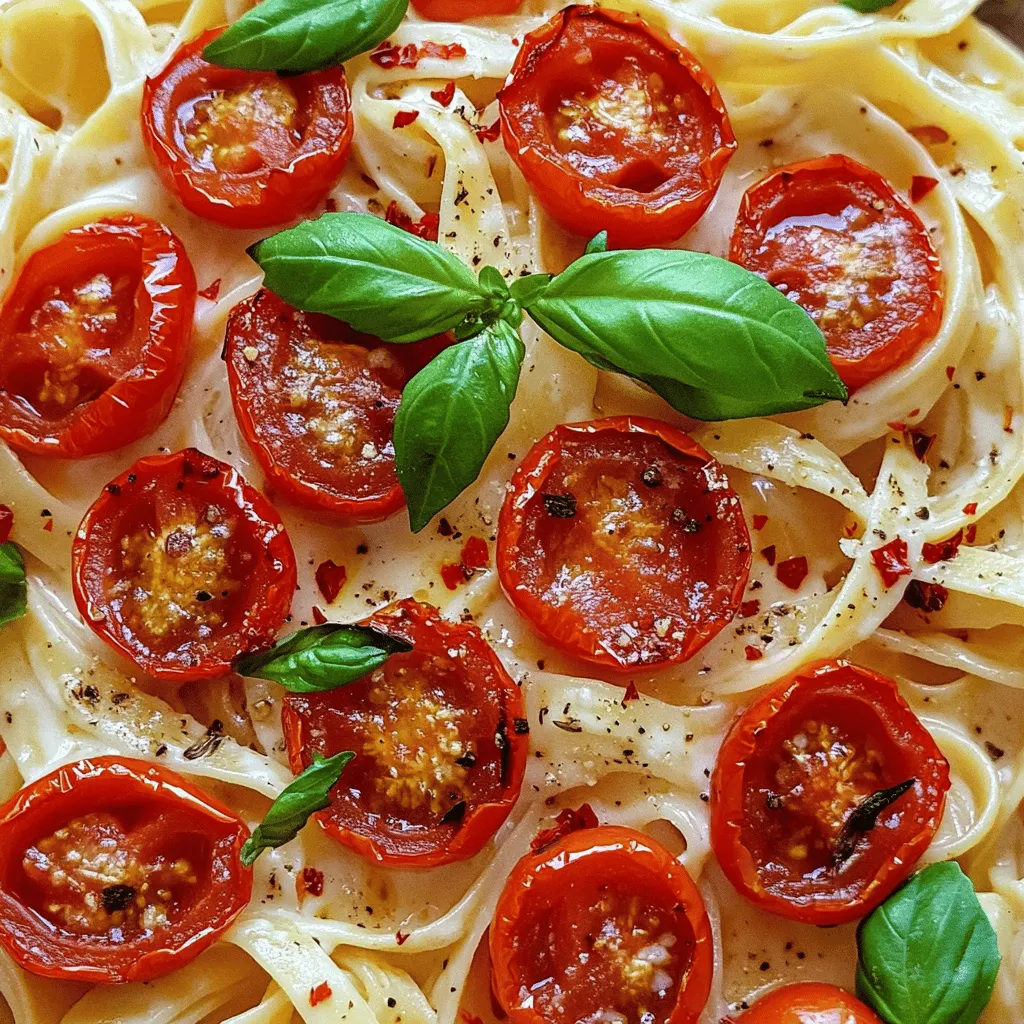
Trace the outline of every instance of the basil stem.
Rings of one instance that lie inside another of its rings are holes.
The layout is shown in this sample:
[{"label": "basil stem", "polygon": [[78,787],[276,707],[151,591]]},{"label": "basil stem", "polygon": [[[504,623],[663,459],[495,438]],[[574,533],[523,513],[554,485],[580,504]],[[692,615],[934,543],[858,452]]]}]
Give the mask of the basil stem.
[{"label": "basil stem", "polygon": [[302,73],[341,63],[374,47],[389,36],[401,22],[407,10],[407,0],[263,0],[204,48],[203,55],[208,62],[227,67],[251,70]]}]

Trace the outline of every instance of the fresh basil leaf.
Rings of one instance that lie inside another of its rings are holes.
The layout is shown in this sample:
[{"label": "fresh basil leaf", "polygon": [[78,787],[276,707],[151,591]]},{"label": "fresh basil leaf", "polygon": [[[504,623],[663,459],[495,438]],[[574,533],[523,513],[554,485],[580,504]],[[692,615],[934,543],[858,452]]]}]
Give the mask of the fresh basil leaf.
[{"label": "fresh basil leaf", "polygon": [[600,253],[608,250],[608,232],[603,230],[590,239],[585,248],[585,254]]},{"label": "fresh basil leaf", "polygon": [[283,639],[266,651],[241,659],[234,668],[242,675],[273,680],[292,692],[321,692],[335,689],[359,679],[383,665],[392,654],[412,650],[412,645],[401,639],[389,636],[371,627],[328,623],[303,629]]},{"label": "fresh basil leaf", "polygon": [[895,4],[898,0],[839,0],[842,4],[852,9],[862,13],[873,13]]},{"label": "fresh basil leaf", "polygon": [[252,246],[248,252],[264,271],[266,287],[290,303],[308,312],[325,313],[349,324],[357,330],[391,342],[411,342],[452,329],[469,315],[498,317],[507,296],[492,295],[459,259],[434,243],[422,239],[367,213],[330,213],[278,233]]},{"label": "fresh basil leaf", "polygon": [[306,72],[341,63],[376,46],[397,27],[406,13],[407,0],[263,0],[204,48],[203,55],[208,62],[231,68],[297,73]]},{"label": "fresh basil leaf", "polygon": [[256,827],[241,849],[240,858],[243,865],[251,866],[265,849],[274,849],[294,839],[312,814],[329,806],[330,802],[329,792],[338,781],[345,767],[355,755],[353,751],[345,751],[328,758],[315,756],[313,763],[288,785],[274,801],[260,825]]},{"label": "fresh basil leaf", "polygon": [[553,279],[553,275],[544,273],[534,273],[515,279],[510,286],[510,294],[523,309],[537,300]]},{"label": "fresh basil leaf", "polygon": [[690,251],[646,249],[592,253],[575,261],[526,307],[531,317],[559,342],[602,369],[616,369],[650,385],[679,411],[699,419],[716,420],[771,414],[810,408],[830,399],[846,400],[848,393],[828,359],[822,334],[806,312],[757,275],[724,259]]},{"label": "fresh basil leaf", "polygon": [[447,348],[406,384],[396,418],[393,432],[397,474],[407,500],[411,528],[416,533],[476,479],[488,455],[509,421],[509,408],[515,396],[525,349],[517,331],[500,319],[469,340]]},{"label": "fresh basil leaf", "polygon": [[12,542],[5,542],[0,547],[0,627],[24,616],[27,610],[27,585],[23,558],[17,546]]},{"label": "fresh basil leaf", "polygon": [[954,861],[929,866],[916,874],[861,923],[857,937],[859,957],[856,984],[858,997],[872,1007],[886,1024],[974,1024],[990,999],[1001,960],[995,933],[977,898],[974,888]]}]

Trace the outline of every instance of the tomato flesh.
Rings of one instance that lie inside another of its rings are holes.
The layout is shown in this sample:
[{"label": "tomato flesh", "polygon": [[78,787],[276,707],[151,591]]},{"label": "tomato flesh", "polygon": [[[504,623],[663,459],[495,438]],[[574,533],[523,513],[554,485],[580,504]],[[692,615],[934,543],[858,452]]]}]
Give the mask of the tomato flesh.
[{"label": "tomato flesh", "polygon": [[930,235],[918,216],[882,176],[844,156],[836,155],[783,167],[751,187],[743,197],[729,258],[764,277],[809,312],[825,336],[830,358],[848,388],[859,388],[905,362],[938,332],[943,310],[942,273]]},{"label": "tomato flesh", "polygon": [[[744,896],[766,909],[795,920],[829,925],[857,919],[878,905],[910,872],[938,829],[949,784],[948,763],[902,698],[892,680],[845,662],[829,662],[784,681],[748,709],[734,724],[721,748],[712,781],[712,844],[724,872]],[[881,811],[873,829],[850,833],[847,825],[854,810],[869,796],[910,780],[915,784]]]},{"label": "tomato flesh", "polygon": [[238,818],[173,772],[139,761],[112,756],[68,765],[26,787],[0,810],[0,942],[20,965],[43,976],[103,983],[150,980],[186,963],[217,938],[247,904],[251,888],[251,873],[240,864],[239,853],[249,831]]},{"label": "tomato flesh", "polygon": [[324,200],[347,161],[353,130],[350,95],[342,66],[291,76],[224,68],[204,61],[202,49],[224,30],[212,29],[180,48],[161,72],[145,82],[142,109],[142,135],[164,183],[192,213],[232,227],[264,227],[289,221]]},{"label": "tomato flesh", "polygon": [[507,149],[550,214],[570,231],[592,233],[606,229],[613,247],[660,244],[680,237],[696,222],[712,200],[736,143],[717,87],[692,54],[633,15],[607,9],[570,6],[527,36],[500,99],[502,131]]},{"label": "tomato flesh", "polygon": [[729,1024],[880,1024],[879,1018],[866,1006],[841,988],[823,983],[797,983],[780,988],[759,999],[753,1006],[735,1018],[725,1018]]},{"label": "tomato flesh", "polygon": [[405,600],[368,618],[368,624],[413,643],[413,651],[392,655],[382,668],[345,687],[321,694],[288,694],[285,699],[283,725],[292,770],[297,774],[310,764],[315,753],[327,756],[349,749],[356,754],[331,794],[332,806],[316,816],[327,833],[370,859],[397,866],[426,867],[472,856],[483,847],[507,816],[520,791],[525,764],[528,734],[521,694],[475,626],[444,622],[434,608]]},{"label": "tomato flesh", "polygon": [[72,457],[96,454],[120,447],[151,431],[168,413],[183,373],[196,293],[195,275],[179,240],[166,228],[145,218],[126,215],[74,228],[56,242],[32,254],[14,282],[0,312],[0,437],[17,448],[36,454]]},{"label": "tomato flesh", "polygon": [[412,6],[422,17],[435,21],[458,22],[481,17],[491,17],[514,14],[521,8],[522,0],[412,0]]},{"label": "tomato flesh", "polygon": [[741,599],[751,559],[749,538],[738,499],[717,463],[683,432],[658,421],[634,417],[619,417],[582,424],[560,426],[536,444],[516,472],[499,519],[497,566],[501,582],[510,600],[547,639],[566,652],[609,668],[625,670],[682,662],[693,655],[733,618]]},{"label": "tomato flesh", "polygon": [[323,510],[349,522],[369,522],[386,518],[405,504],[395,469],[392,432],[404,382],[448,343],[445,338],[435,338],[409,345],[388,345],[330,318],[301,312],[264,289],[232,310],[227,327],[225,355],[233,404],[241,429],[269,480],[280,493],[307,507]]},{"label": "tomato flesh", "polygon": [[709,995],[712,966],[710,926],[699,893],[683,867],[645,834],[614,826],[600,826],[572,833],[539,852],[524,857],[510,875],[498,903],[490,932],[493,989],[513,1024],[575,1024],[580,1021],[631,1024],[677,1024],[696,1021]]},{"label": "tomato flesh", "polygon": [[182,680],[205,678],[230,671],[231,662],[246,652],[271,642],[288,612],[296,576],[294,556],[280,520],[268,502],[244,482],[231,467],[192,449],[140,460],[108,486],[86,514],[73,546],[74,591],[81,614],[98,634],[155,677]]}]

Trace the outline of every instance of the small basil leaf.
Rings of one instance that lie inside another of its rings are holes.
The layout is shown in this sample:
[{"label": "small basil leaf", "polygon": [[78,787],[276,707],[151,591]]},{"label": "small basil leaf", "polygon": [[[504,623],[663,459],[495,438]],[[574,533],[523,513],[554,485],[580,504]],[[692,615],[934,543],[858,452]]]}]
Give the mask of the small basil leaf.
[{"label": "small basil leaf", "polygon": [[590,239],[585,248],[585,254],[599,253],[608,251],[608,234],[606,230],[603,230]]},{"label": "small basil leaf", "polygon": [[383,665],[392,654],[412,650],[411,644],[366,626],[328,623],[303,629],[285,638],[269,650],[242,658],[234,667],[242,675],[273,680],[292,692],[324,692],[343,686],[359,679]]},{"label": "small basil leaf", "polygon": [[510,290],[512,296],[522,308],[526,308],[541,296],[553,278],[553,275],[537,273],[518,278],[511,283]]},{"label": "small basil leaf", "polygon": [[991,997],[1000,961],[995,933],[977,898],[974,888],[954,861],[929,866],[915,875],[861,923],[857,937],[859,957],[856,984],[858,997],[872,1007],[886,1024],[974,1024]]},{"label": "small basil leaf", "polygon": [[614,250],[583,256],[568,267],[527,307],[531,317],[559,342],[603,369],[614,368],[650,385],[679,411],[700,419],[714,420],[771,414],[813,407],[828,399],[846,400],[847,392],[827,357],[823,336],[806,312],[757,275],[720,258],[686,250]]},{"label": "small basil leaf", "polygon": [[488,455],[509,421],[509,408],[516,393],[525,348],[517,332],[505,320],[498,320],[469,340],[447,348],[406,384],[394,425],[394,443],[397,474],[407,500],[411,528],[416,533],[476,479]]},{"label": "small basil leaf", "polygon": [[488,265],[483,267],[479,274],[479,283],[484,293],[499,298],[503,301],[507,299],[510,293],[509,288],[501,272],[492,266]]},{"label": "small basil leaf", "polygon": [[349,324],[357,330],[391,342],[411,342],[452,329],[470,314],[497,316],[505,298],[490,295],[459,259],[434,243],[419,238],[372,215],[356,213],[327,214],[278,233],[252,246],[248,252],[264,271],[266,287],[290,303],[308,312],[325,313]]},{"label": "small basil leaf", "polygon": [[397,27],[406,13],[407,0],[263,0],[204,48],[203,55],[208,62],[231,68],[298,73],[306,72],[341,63],[376,46]]},{"label": "small basil leaf", "polygon": [[898,0],[839,0],[842,4],[852,9],[862,13],[873,13],[895,4]]},{"label": "small basil leaf", "polygon": [[251,866],[265,849],[274,849],[294,839],[312,814],[329,806],[331,789],[338,781],[345,767],[354,756],[354,752],[345,751],[328,758],[318,756],[274,801],[263,820],[242,847],[240,858],[243,865]]},{"label": "small basil leaf", "polygon": [[27,585],[23,558],[17,546],[12,542],[5,542],[0,547],[0,627],[24,616],[27,610]]}]

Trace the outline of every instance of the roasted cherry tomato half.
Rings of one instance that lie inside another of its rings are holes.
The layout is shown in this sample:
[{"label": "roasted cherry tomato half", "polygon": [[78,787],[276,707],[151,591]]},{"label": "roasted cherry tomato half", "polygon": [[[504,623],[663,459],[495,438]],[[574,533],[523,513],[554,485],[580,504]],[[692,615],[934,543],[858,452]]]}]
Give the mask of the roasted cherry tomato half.
[{"label": "roasted cherry tomato half", "polygon": [[713,80],[690,52],[634,15],[607,8],[570,5],[526,37],[506,85],[499,94],[501,127],[507,150],[548,212],[568,231],[591,235],[607,228],[612,247],[658,245],[677,239],[692,227],[711,203],[736,144],[723,101]]},{"label": "roasted cherry tomato half", "polygon": [[697,1021],[709,996],[713,967],[713,944],[709,920],[700,894],[685,868],[660,845],[641,832],[617,826],[600,826],[573,832],[552,845],[523,857],[512,871],[499,898],[489,933],[493,992],[513,1024],[575,1024],[580,1021],[616,1021],[625,1024],[690,1024]]},{"label": "roasted cherry tomato half", "polygon": [[350,95],[342,66],[293,76],[225,68],[205,62],[201,51],[222,32],[223,28],[210,30],[179,49],[162,71],[145,82],[142,106],[142,136],[165,184],[193,214],[233,227],[263,227],[290,221],[322,200],[337,180],[347,160],[353,132]]},{"label": "roasted cherry tomato half", "polygon": [[243,480],[234,468],[194,449],[140,459],[107,486],[85,514],[72,547],[73,590],[80,614],[98,635],[156,679],[181,682],[226,674],[239,656],[272,643],[287,616],[296,583],[295,558],[283,524],[271,504]]},{"label": "roasted cherry tomato half", "polygon": [[548,641],[565,652],[609,669],[633,670],[683,662],[697,652],[732,619],[740,603],[751,560],[749,536],[738,499],[719,464],[686,434],[664,422],[638,417],[615,417],[587,423],[559,426],[535,444],[516,471],[499,517],[497,567],[503,588],[512,603]]},{"label": "roasted cherry tomato half", "polygon": [[873,671],[839,660],[804,670],[772,688],[738,717],[722,744],[711,782],[711,840],[719,865],[739,892],[757,905],[789,919],[819,925],[833,925],[861,918],[882,902],[910,873],[938,830],[950,782],[947,760],[900,694],[893,681]]},{"label": "roasted cherry tomato half", "polygon": [[163,225],[131,213],[74,228],[55,242],[33,253],[18,273],[0,309],[0,437],[14,447],[33,454],[72,458],[93,455],[122,447],[152,431],[168,414],[184,372],[196,294],[195,273],[179,239]]},{"label": "roasted cherry tomato half", "polygon": [[252,873],[240,863],[240,850],[250,831],[235,815],[177,773],[136,759],[108,756],[66,765],[25,787],[0,809],[0,944],[22,968],[44,977],[95,983],[146,982],[181,967],[214,942],[249,903]]},{"label": "roasted cherry tomato half", "polygon": [[310,765],[314,754],[329,756],[348,749],[356,754],[331,792],[331,807],[316,815],[326,833],[371,860],[392,866],[422,868],[464,859],[476,855],[506,819],[520,792],[528,749],[528,730],[521,693],[475,625],[447,623],[432,606],[405,599],[365,619],[365,623],[414,645],[412,652],[393,654],[381,669],[347,686],[324,693],[287,694],[281,719],[291,766],[296,775]]},{"label": "roasted cherry tomato half", "polygon": [[392,438],[394,421],[404,384],[449,342],[443,336],[412,344],[390,345],[357,332],[333,318],[301,312],[264,289],[235,307],[228,319],[225,354],[232,401],[241,430],[275,490],[297,503],[356,523],[382,520],[404,506],[405,498],[397,479]]},{"label": "roasted cherry tomato half", "polygon": [[722,1024],[882,1024],[874,1012],[843,989],[823,983],[798,983],[779,988],[759,999],[752,1007],[738,1016],[725,1018]]},{"label": "roasted cherry tomato half", "polygon": [[514,14],[521,8],[522,0],[412,0],[412,7],[424,18],[437,21],[458,22],[481,17],[491,17]]},{"label": "roasted cherry tomato half", "polygon": [[845,156],[835,155],[782,167],[751,187],[743,197],[731,244],[730,259],[768,280],[806,310],[824,334],[830,359],[849,389],[857,389],[904,363],[938,332],[943,312],[943,280],[940,264],[928,230],[911,207],[881,175]]}]

